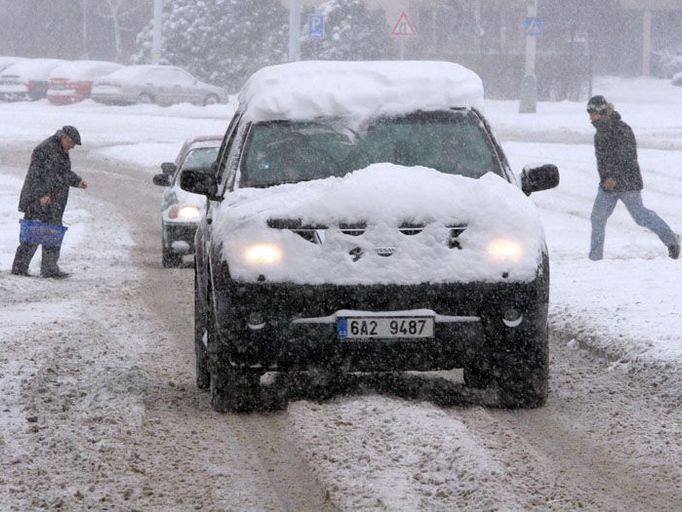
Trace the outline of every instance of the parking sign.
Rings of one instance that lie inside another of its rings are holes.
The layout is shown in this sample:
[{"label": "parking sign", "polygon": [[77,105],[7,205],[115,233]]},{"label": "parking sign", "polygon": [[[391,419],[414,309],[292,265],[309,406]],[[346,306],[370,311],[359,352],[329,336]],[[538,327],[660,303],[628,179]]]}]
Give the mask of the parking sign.
[{"label": "parking sign", "polygon": [[308,15],[308,35],[310,39],[325,39],[325,15]]}]

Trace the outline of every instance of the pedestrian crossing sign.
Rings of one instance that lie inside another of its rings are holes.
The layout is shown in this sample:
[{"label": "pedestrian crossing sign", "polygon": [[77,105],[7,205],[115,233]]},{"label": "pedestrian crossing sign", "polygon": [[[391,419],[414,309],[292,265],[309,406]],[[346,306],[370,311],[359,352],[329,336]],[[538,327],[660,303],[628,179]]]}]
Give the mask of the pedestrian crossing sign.
[{"label": "pedestrian crossing sign", "polygon": [[397,36],[416,36],[417,32],[409,19],[406,12],[404,10],[400,15],[390,35]]}]

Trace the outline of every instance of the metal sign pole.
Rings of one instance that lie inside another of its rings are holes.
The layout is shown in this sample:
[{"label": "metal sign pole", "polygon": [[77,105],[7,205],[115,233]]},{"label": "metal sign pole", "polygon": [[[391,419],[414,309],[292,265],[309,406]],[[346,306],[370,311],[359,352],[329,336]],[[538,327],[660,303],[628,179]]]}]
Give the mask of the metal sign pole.
[{"label": "metal sign pole", "polygon": [[163,3],[163,0],[154,0],[153,21],[153,36],[151,58],[153,64],[159,64],[161,51],[161,19]]},{"label": "metal sign pole", "polygon": [[533,26],[526,26],[526,45],[525,68],[525,74],[521,86],[519,113],[535,113],[537,108],[537,82],[535,72],[536,48],[536,38],[538,34],[534,32],[534,27],[537,22],[537,0],[527,0],[527,15]]},{"label": "metal sign pole", "polygon": [[301,0],[290,0],[289,21],[289,51],[288,58],[289,62],[292,62],[300,60],[300,27],[301,5]]}]

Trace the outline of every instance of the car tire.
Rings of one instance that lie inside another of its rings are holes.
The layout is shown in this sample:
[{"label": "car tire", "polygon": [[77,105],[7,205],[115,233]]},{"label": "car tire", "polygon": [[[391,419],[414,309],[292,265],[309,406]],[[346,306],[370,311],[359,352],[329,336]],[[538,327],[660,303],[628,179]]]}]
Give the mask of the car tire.
[{"label": "car tire", "polygon": [[146,93],[141,93],[138,97],[138,103],[143,104],[152,104],[154,103],[154,99],[150,94]]},{"label": "car tire", "polygon": [[206,347],[204,343],[204,336],[208,337],[206,322],[206,312],[201,299],[196,271],[195,270],[194,287],[195,294],[194,309],[194,335],[195,347],[196,369],[196,383],[198,388],[204,390],[209,388],[210,384],[210,374],[208,368],[208,357]]},{"label": "car tire", "polygon": [[[542,406],[545,402],[548,394],[549,364],[548,331],[547,327],[546,316],[536,311],[537,316],[531,315],[524,321],[525,325],[514,337],[514,342],[510,344],[504,343],[496,343],[497,349],[491,354],[492,379],[498,391],[500,406],[508,408],[534,408]],[[502,340],[506,337],[501,333],[497,340]],[[538,306],[538,310],[546,310],[546,304],[545,308]]]},{"label": "car tire", "polygon": [[182,256],[171,251],[164,246],[162,246],[162,264],[163,268],[177,268],[181,266],[182,262]]},{"label": "car tire", "polygon": [[463,371],[464,382],[467,387],[476,388],[487,388],[493,381],[493,377],[487,360],[474,363],[470,363],[464,366]]},{"label": "car tire", "polygon": [[205,97],[204,102],[204,106],[216,104],[220,103],[220,99],[217,95],[213,94],[210,94]]},{"label": "car tire", "polygon": [[218,348],[218,334],[215,325],[215,315],[209,296],[209,302],[207,316],[207,334],[210,380],[209,390],[211,405],[214,411],[221,413],[232,412],[240,413],[251,412],[259,408],[261,390],[260,383],[260,372],[246,368],[233,367],[228,361],[221,357]]},{"label": "car tire", "polygon": [[165,231],[163,223],[161,228],[162,232],[162,239],[161,243],[162,245],[161,249],[162,255],[162,268],[176,268],[182,266],[182,255],[175,253],[170,249],[166,247],[165,236]]}]

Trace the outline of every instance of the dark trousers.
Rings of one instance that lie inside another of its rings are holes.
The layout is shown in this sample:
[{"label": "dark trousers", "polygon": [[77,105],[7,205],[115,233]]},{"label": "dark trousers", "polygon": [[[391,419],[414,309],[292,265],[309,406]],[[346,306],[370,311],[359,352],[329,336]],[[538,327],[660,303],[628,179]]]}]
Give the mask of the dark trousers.
[{"label": "dark trousers", "polygon": [[[28,272],[29,265],[37,249],[38,244],[21,243],[17,249],[12,267],[12,272],[19,273],[24,273]],[[60,247],[48,247],[42,246],[41,274],[49,274],[59,272],[59,268],[57,263],[60,255]]]}]

